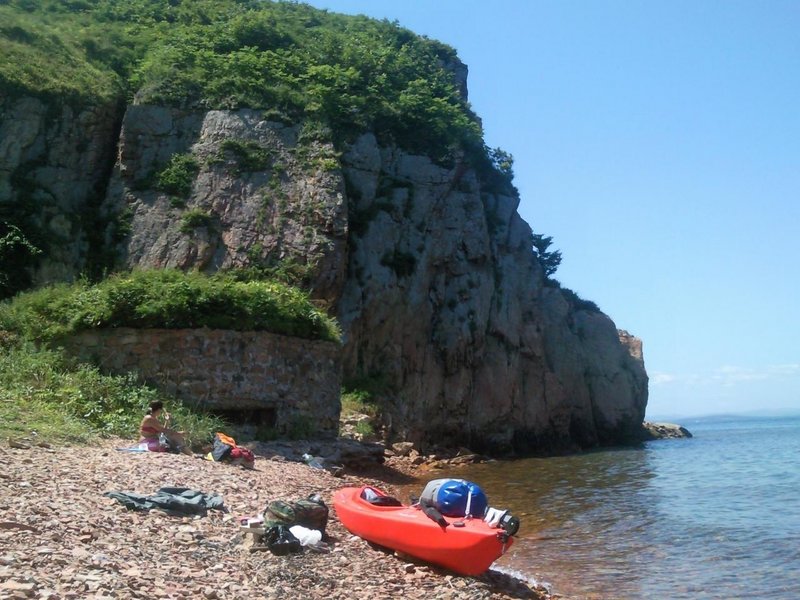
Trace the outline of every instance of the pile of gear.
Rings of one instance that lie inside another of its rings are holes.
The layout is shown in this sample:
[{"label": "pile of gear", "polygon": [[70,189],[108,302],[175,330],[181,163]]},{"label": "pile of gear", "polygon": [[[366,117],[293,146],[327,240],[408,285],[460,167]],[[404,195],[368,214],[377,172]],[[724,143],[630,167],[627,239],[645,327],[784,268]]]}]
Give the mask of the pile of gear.
[{"label": "pile of gear", "polygon": [[238,446],[233,438],[221,432],[217,432],[214,438],[212,451],[205,456],[206,460],[212,460],[216,462],[223,462],[234,465],[240,465],[246,468],[253,468],[255,459],[253,452],[247,448]]},{"label": "pile of gear", "polygon": [[268,550],[278,556],[301,552],[305,548],[321,552],[330,551],[325,541],[329,510],[319,494],[313,494],[304,499],[292,501],[275,500],[268,503],[262,514],[255,518],[243,519],[241,523],[245,537],[251,551],[260,550]]}]

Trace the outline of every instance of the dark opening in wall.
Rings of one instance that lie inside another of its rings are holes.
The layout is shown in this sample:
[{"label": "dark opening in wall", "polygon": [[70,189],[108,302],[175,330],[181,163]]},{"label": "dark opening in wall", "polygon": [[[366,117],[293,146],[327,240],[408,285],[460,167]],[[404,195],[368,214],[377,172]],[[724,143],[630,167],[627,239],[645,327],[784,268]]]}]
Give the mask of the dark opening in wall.
[{"label": "dark opening in wall", "polygon": [[252,408],[230,409],[216,409],[212,412],[223,419],[228,423],[235,426],[246,425],[250,425],[259,428],[275,428],[277,420],[276,409],[272,407],[267,408]]}]

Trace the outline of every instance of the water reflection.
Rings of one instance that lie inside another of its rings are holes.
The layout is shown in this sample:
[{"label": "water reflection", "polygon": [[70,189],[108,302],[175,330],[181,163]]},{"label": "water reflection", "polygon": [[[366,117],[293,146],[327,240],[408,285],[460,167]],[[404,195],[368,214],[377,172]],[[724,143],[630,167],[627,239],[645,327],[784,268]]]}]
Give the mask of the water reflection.
[{"label": "water reflection", "polygon": [[496,462],[432,472],[425,479],[400,491],[403,495],[418,494],[428,479],[447,477],[463,478],[478,482],[486,491],[490,506],[510,509],[522,522],[516,545],[497,564],[535,578],[568,599],[676,599],[765,597],[790,600],[800,597],[800,419],[791,423],[711,424],[693,427],[694,439],[649,443],[639,448],[602,451],[571,456]]},{"label": "water reflection", "polygon": [[[652,510],[656,503],[649,483],[655,477],[647,449],[639,448],[587,453],[565,457],[535,458],[471,465],[446,472],[437,471],[429,478],[456,477],[479,482],[486,492],[491,506],[508,509],[523,520],[516,545],[498,564],[534,577],[539,581],[552,584],[561,595],[577,598],[641,597],[636,574],[644,561],[652,560],[652,548],[640,541],[649,538],[648,529],[656,525],[658,515]],[[588,580],[600,595],[584,594]],[[419,493],[420,484],[406,487],[404,494]]]}]

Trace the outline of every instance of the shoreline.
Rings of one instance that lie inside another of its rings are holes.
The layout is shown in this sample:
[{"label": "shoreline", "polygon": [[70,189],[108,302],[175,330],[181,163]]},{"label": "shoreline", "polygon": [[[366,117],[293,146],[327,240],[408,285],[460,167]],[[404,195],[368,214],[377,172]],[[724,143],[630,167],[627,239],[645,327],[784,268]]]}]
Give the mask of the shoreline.
[{"label": "shoreline", "polygon": [[[16,447],[4,441],[0,461],[0,596],[14,598],[208,598],[325,598],[382,597],[470,599],[474,598],[551,600],[559,597],[516,576],[493,569],[478,577],[466,577],[373,547],[346,531],[339,522],[331,502],[332,492],[343,486],[370,484],[394,493],[394,487],[423,476],[416,465],[402,457],[390,457],[385,464],[356,471],[348,468],[337,476],[276,454],[268,457],[259,452],[252,470],[184,455],[118,452],[115,448],[132,445],[130,440],[112,439],[90,447]],[[319,492],[330,509],[328,528],[329,553],[318,553],[305,549],[303,553],[280,557],[264,551],[251,552],[244,543],[237,520],[260,513],[270,500],[298,500]],[[109,491],[128,491],[148,495],[165,486],[184,487],[222,495],[227,512],[211,511],[204,517],[173,517],[159,511],[134,512],[102,494]]]}]

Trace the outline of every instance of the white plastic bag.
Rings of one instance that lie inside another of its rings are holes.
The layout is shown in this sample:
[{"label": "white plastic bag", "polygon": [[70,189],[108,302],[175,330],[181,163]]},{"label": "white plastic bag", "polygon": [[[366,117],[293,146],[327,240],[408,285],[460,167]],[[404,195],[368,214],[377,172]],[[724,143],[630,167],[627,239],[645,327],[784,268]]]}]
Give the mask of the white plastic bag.
[{"label": "white plastic bag", "polygon": [[302,546],[314,546],[320,543],[322,538],[322,534],[321,531],[307,528],[299,525],[295,525],[289,528],[292,533],[300,542]]}]

